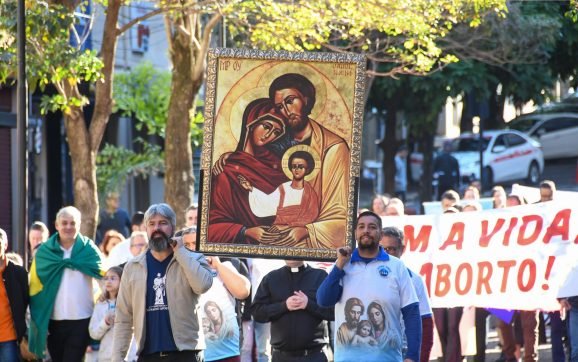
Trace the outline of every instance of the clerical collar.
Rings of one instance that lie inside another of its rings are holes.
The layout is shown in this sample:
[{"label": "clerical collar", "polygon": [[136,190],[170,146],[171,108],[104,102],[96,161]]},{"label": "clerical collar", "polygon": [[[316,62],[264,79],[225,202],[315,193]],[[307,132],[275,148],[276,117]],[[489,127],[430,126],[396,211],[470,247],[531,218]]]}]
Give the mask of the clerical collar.
[{"label": "clerical collar", "polygon": [[293,273],[296,273],[302,271],[306,268],[307,264],[305,262],[304,264],[298,267],[289,267],[288,265],[289,270]]}]

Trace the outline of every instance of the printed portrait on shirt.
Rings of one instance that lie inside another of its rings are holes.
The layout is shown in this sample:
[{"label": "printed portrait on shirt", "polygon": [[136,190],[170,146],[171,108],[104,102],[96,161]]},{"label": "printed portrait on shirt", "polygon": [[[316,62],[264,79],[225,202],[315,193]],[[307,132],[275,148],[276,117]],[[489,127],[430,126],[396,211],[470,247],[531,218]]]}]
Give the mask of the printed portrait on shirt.
[{"label": "printed portrait on shirt", "polygon": [[336,310],[336,326],[335,337],[336,349],[342,352],[359,356],[359,353],[367,353],[371,354],[401,349],[402,343],[402,337],[398,329],[390,327],[390,323],[398,323],[399,319],[395,317],[394,311],[389,309],[387,304],[380,300],[364,301],[356,297],[351,297],[346,300],[342,311]]},{"label": "printed portrait on shirt", "polygon": [[[205,358],[212,361],[219,360],[233,356],[238,355],[239,351],[239,324],[236,312],[236,302],[234,298],[225,287],[221,278],[217,277],[218,273],[213,270],[213,284],[209,290],[201,295],[199,303],[201,307],[201,325],[207,347],[205,351]],[[228,260],[223,264],[231,264]]]},{"label": "printed portrait on shirt", "polygon": [[299,60],[294,60],[295,54],[284,52],[243,51],[232,49],[213,49],[209,55],[209,69],[202,165],[203,181],[199,251],[250,256],[267,256],[315,259],[332,259],[336,248],[346,245],[351,238],[354,210],[355,178],[358,174],[361,120],[364,62],[361,56],[300,53]]}]

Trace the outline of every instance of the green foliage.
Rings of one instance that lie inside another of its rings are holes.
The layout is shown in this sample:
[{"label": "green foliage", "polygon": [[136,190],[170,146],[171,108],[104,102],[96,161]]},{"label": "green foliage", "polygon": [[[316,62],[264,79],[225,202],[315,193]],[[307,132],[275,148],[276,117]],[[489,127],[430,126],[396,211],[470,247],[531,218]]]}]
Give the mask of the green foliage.
[{"label": "green foliage", "polygon": [[129,177],[141,176],[146,177],[150,174],[162,171],[164,168],[164,154],[159,146],[149,144],[141,139],[137,139],[133,142],[142,144],[143,151],[140,153],[136,153],[123,147],[119,147],[108,144],[99,152],[96,162],[97,166],[97,179],[99,199],[103,200],[105,195],[110,192],[121,192]]},{"label": "green foliage", "polygon": [[[73,13],[64,6],[50,3],[28,0],[25,7],[26,15],[26,56],[27,74],[32,92],[36,86],[43,90],[46,85],[53,84],[57,89],[59,94],[51,99],[45,99],[42,103],[44,112],[58,110],[67,113],[71,106],[84,106],[88,101],[80,95],[70,95],[69,90],[81,82],[95,82],[101,79],[101,71],[103,64],[94,51],[83,50],[70,44],[71,30],[77,21]],[[0,63],[0,84],[7,82],[9,78],[15,78],[17,64],[16,47],[16,18],[17,0],[2,0],[0,4]]]},{"label": "green foliage", "polygon": [[127,72],[120,72],[115,75],[114,90],[113,94],[114,104],[113,112],[120,111],[123,115],[136,118],[138,120],[136,127],[140,130],[144,126],[148,133],[164,136],[171,90],[170,86],[171,82],[171,77],[170,72],[156,69],[150,62],[144,62]]},{"label": "green foliage", "polygon": [[283,1],[273,0],[245,0],[238,5],[235,19],[231,19],[229,29],[233,37],[242,42],[248,40],[253,46],[264,49],[299,51],[308,51],[324,49],[365,53],[374,61],[396,64],[400,67],[392,69],[399,73],[423,73],[428,72],[438,65],[456,62],[457,58],[452,54],[443,51],[436,40],[445,36],[459,23],[467,23],[473,27],[478,26],[486,13],[491,12],[503,16],[507,10],[505,0],[412,0],[401,2],[397,0],[360,1],[356,0]]},{"label": "green foliage", "polygon": [[191,139],[192,145],[196,148],[202,146],[203,138],[203,129],[204,117],[203,112],[199,111],[198,110],[203,105],[203,101],[198,100],[197,105],[197,110],[193,117],[191,117]]},{"label": "green foliage", "polygon": [[[128,72],[118,73],[115,77],[113,98],[115,102],[113,111],[120,111],[123,115],[137,119],[136,128],[140,130],[144,127],[148,133],[164,137],[171,91],[171,76],[170,72],[157,69],[149,62],[143,62]],[[202,125],[204,121],[202,112],[190,112],[191,142],[196,148],[202,144],[203,132]],[[197,108],[202,107],[202,101],[197,103]]]}]

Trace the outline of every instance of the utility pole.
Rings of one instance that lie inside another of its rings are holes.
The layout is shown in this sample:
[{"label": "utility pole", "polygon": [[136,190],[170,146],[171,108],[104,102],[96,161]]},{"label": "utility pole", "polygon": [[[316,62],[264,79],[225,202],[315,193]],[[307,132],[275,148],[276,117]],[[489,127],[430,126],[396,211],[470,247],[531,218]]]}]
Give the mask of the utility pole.
[{"label": "utility pole", "polygon": [[18,247],[18,253],[24,258],[25,264],[23,265],[28,265],[27,241],[28,177],[27,140],[28,118],[28,93],[26,73],[26,60],[25,45],[26,41],[25,22],[25,0],[18,0],[17,9],[17,46],[18,66],[17,83],[18,85],[17,92],[17,176],[16,180],[17,198],[17,216],[17,227],[15,233],[15,237]]}]

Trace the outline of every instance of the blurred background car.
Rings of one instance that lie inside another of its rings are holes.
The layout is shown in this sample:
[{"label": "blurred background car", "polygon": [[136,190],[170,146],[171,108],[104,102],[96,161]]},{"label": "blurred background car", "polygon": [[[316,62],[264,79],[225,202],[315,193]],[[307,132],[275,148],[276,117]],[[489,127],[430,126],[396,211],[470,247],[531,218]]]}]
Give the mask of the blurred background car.
[{"label": "blurred background car", "polygon": [[[495,184],[510,181],[525,180],[530,184],[534,185],[538,183],[544,168],[544,156],[539,142],[518,131],[512,130],[489,130],[484,132],[482,141],[483,156],[484,188],[487,189]],[[480,155],[479,151],[480,139],[478,134],[465,133],[452,141],[452,154],[458,161],[463,182],[480,179]]]},{"label": "blurred background car", "polygon": [[546,112],[535,112],[520,116],[514,119],[508,124],[508,128],[522,132],[540,142],[546,160],[571,157],[578,157],[578,112],[561,112],[561,108],[551,108]]}]

